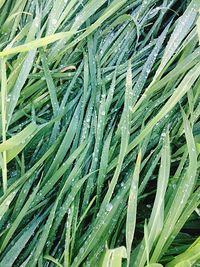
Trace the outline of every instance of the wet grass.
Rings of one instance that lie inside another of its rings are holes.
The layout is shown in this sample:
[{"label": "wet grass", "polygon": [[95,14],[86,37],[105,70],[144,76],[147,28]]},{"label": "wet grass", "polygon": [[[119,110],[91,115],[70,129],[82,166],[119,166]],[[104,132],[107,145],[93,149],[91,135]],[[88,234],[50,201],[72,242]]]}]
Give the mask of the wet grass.
[{"label": "wet grass", "polygon": [[1,185],[0,192],[0,267],[89,266],[94,267],[117,266],[144,267],[174,266],[179,267],[198,266],[200,260],[199,223],[200,186],[199,188],[200,116],[200,53],[199,42],[200,22],[199,17],[200,1],[152,0],[147,1],[115,0],[92,0],[88,1],[68,0],[0,0],[0,75],[1,79],[0,126],[1,141],[0,146]]}]

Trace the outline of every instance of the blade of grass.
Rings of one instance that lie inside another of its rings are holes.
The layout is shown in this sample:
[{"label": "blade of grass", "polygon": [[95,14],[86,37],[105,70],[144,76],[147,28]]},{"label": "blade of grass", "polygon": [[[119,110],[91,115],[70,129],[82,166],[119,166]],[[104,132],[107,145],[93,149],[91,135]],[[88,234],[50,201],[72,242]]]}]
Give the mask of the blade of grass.
[{"label": "blade of grass", "polygon": [[[5,59],[1,59],[1,111],[2,129],[2,141],[5,142],[6,140],[6,113],[7,95],[7,86],[6,63]],[[3,189],[4,193],[6,192],[7,188],[7,153],[6,151],[2,151],[2,171]]]},{"label": "blade of grass", "polygon": [[139,177],[141,161],[141,150],[138,155],[134,170],[133,177],[130,190],[128,202],[127,211],[126,230],[126,237],[127,257],[127,266],[129,266],[130,262],[130,256],[133,240],[135,229],[136,222],[137,206],[138,186]]}]

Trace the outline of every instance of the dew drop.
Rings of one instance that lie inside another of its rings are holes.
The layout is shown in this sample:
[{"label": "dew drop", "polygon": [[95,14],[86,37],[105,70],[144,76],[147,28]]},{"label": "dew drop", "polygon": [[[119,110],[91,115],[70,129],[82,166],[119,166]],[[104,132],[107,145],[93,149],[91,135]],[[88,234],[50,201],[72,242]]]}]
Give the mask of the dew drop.
[{"label": "dew drop", "polygon": [[113,206],[111,203],[108,203],[106,206],[106,211],[110,212],[112,210]]}]

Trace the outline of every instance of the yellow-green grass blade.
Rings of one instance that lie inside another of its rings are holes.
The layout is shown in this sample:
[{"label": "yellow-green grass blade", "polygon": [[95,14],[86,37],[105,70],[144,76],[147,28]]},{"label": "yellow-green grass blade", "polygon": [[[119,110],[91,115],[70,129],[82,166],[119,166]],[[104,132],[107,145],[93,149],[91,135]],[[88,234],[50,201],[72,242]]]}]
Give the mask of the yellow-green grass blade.
[{"label": "yellow-green grass blade", "polygon": [[53,153],[60,142],[59,138],[57,141],[57,142],[54,143],[42,156],[27,172],[9,187],[5,195],[0,198],[0,203],[2,203],[10,193],[19,188],[28,180],[31,176],[43,163],[49,156]]},{"label": "yellow-green grass blade", "polygon": [[166,265],[166,267],[170,267],[177,266],[175,267],[182,266],[194,266],[196,261],[200,259],[200,242],[198,237],[195,242],[184,252],[176,257],[175,258],[175,259],[171,261],[171,262]]},{"label": "yellow-green grass blade", "polygon": [[57,33],[56,34],[40,38],[22,45],[8,49],[5,50],[0,52],[0,57],[4,57],[13,54],[25,52],[42,47],[47,46],[47,45],[55,42],[61,39],[68,38],[69,38],[75,34],[75,32],[71,31],[67,32],[63,32]]},{"label": "yellow-green grass blade", "polygon": [[110,249],[106,249],[105,253],[102,258],[100,263],[99,263],[98,267],[121,267],[122,265],[122,259],[127,257],[126,248],[124,247],[118,247],[120,248]]},{"label": "yellow-green grass blade", "polygon": [[46,259],[51,262],[55,264],[55,266],[62,267],[63,267],[63,265],[59,263],[59,261],[53,257],[49,255],[45,255],[44,258],[45,259]]},{"label": "yellow-green grass blade", "polygon": [[34,123],[30,123],[29,125],[20,132],[15,135],[7,140],[0,144],[0,152],[2,152],[6,151],[7,153],[7,162],[8,162],[16,156],[17,156],[27,144],[34,136],[43,126],[38,126],[38,125]]}]

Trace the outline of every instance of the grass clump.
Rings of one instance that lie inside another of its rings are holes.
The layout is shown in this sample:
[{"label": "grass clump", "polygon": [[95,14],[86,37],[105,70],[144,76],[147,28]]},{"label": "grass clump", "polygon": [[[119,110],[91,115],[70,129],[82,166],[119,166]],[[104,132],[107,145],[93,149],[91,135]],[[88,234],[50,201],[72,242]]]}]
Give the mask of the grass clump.
[{"label": "grass clump", "polygon": [[0,196],[0,267],[87,266],[101,267],[106,266],[156,267],[163,266],[198,266],[200,261],[199,222],[200,186],[199,188],[200,116],[200,75],[199,19],[200,1],[152,0],[147,1],[115,0],[84,1],[72,0],[0,0],[0,75],[1,79],[0,124],[1,143],[0,148],[1,183]]}]

